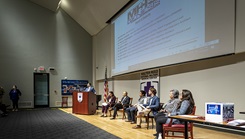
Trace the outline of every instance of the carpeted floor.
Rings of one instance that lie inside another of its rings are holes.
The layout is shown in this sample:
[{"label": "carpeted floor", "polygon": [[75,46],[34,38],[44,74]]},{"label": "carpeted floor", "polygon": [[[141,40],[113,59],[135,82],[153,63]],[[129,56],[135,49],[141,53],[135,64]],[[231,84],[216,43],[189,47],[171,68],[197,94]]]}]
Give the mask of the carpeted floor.
[{"label": "carpeted floor", "polygon": [[50,109],[41,109],[21,110],[17,112],[11,112],[5,117],[0,117],[0,139],[119,139],[119,138],[99,128],[70,114],[64,112],[58,109]]}]

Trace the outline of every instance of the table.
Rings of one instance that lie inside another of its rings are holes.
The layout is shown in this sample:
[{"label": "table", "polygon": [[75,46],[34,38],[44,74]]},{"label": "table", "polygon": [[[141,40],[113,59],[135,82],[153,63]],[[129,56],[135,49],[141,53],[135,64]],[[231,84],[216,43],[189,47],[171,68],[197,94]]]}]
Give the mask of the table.
[{"label": "table", "polygon": [[169,116],[169,118],[172,118],[177,119],[183,121],[184,121],[185,129],[185,139],[188,139],[188,122],[199,123],[207,125],[218,126],[216,127],[221,127],[229,129],[232,129],[244,131],[245,129],[241,127],[237,126],[226,125],[228,124],[224,122],[222,123],[217,123],[213,122],[205,121],[203,116],[193,115],[177,115],[175,116]]}]

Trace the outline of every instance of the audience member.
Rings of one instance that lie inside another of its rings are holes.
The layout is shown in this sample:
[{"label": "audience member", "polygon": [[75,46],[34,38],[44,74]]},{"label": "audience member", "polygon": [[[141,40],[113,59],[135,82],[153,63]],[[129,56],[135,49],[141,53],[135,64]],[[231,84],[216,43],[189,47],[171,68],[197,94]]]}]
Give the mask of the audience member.
[{"label": "audience member", "polygon": [[3,88],[4,87],[0,87],[0,104],[2,104],[2,99],[5,92]]},{"label": "audience member", "polygon": [[19,96],[21,96],[21,93],[19,89],[18,90],[16,85],[13,85],[13,89],[11,89],[10,93],[9,91],[10,98],[12,101],[13,107],[13,111],[18,111],[18,104]]},{"label": "audience member", "polygon": [[[156,123],[156,133],[157,131],[156,136],[157,136],[156,139],[157,139],[159,135],[161,135],[165,136],[161,133],[163,133],[163,129],[162,124],[164,124],[168,121],[168,117],[167,116],[181,115],[190,114],[191,114],[195,104],[192,94],[189,90],[184,89],[183,91],[182,89],[181,100],[179,104],[178,103],[177,109],[172,111],[173,112],[168,112],[168,115],[166,116],[162,116],[157,118]],[[173,119],[173,124],[180,124],[181,122],[179,120],[175,119]]]},{"label": "audience member", "polygon": [[141,110],[138,109],[137,116],[137,125],[134,127],[132,128],[136,129],[141,128],[141,116],[147,115],[150,112],[152,112],[153,115],[156,115],[158,111],[160,103],[159,97],[156,96],[157,91],[156,90],[155,88],[151,87],[149,90],[148,94],[152,97],[150,98],[148,103],[143,105],[138,105],[143,109]]},{"label": "audience member", "polygon": [[147,104],[148,98],[146,96],[146,92],[142,90],[141,90],[139,94],[140,98],[139,98],[137,103],[131,107],[127,108],[126,111],[128,119],[127,118],[126,122],[131,122],[131,124],[134,124],[135,122],[135,114],[137,110],[138,105],[140,105]]},{"label": "audience member", "polygon": [[120,102],[119,100],[118,104],[117,102],[113,108],[114,111],[113,116],[111,119],[111,120],[115,119],[116,115],[117,115],[117,111],[120,109],[124,108],[125,111],[127,107],[128,108],[129,107],[130,99],[128,96],[128,94],[125,90],[125,92],[123,92],[123,96],[121,100]]},{"label": "audience member", "polygon": [[114,106],[115,105],[116,97],[114,95],[113,91],[110,91],[109,94],[106,99],[106,102],[102,103],[102,113],[101,117],[107,117],[107,112],[109,108]]},{"label": "audience member", "polygon": [[7,116],[7,111],[6,110],[7,106],[4,104],[0,104],[0,114],[2,117]]}]

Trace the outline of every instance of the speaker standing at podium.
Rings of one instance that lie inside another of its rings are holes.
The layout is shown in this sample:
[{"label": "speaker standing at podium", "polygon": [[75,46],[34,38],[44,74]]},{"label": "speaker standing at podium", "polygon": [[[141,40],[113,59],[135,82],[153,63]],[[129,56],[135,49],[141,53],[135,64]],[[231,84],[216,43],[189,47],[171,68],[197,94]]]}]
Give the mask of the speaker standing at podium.
[{"label": "speaker standing at podium", "polygon": [[94,92],[92,93],[96,94],[96,92],[94,88],[94,87],[91,86],[91,83],[88,83],[86,88],[83,90],[86,92]]}]

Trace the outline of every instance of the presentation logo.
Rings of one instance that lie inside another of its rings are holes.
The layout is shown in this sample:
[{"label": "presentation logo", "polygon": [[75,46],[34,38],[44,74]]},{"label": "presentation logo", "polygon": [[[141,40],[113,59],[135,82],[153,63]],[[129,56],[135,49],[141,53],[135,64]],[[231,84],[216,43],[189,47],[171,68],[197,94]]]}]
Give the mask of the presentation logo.
[{"label": "presentation logo", "polygon": [[131,24],[132,23],[143,16],[144,15],[159,5],[160,5],[160,0],[144,0],[137,5],[130,11],[128,13],[128,24]]}]

